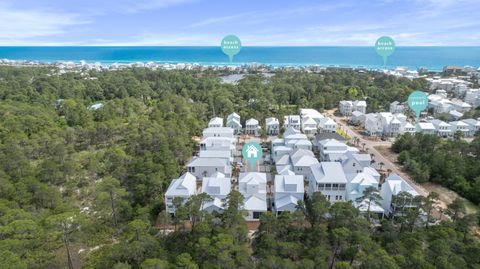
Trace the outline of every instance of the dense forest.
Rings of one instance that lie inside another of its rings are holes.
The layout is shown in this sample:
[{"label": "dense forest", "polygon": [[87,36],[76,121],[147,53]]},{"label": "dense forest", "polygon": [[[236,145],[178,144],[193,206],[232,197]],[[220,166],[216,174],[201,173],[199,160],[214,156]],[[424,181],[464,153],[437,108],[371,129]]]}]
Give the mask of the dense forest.
[{"label": "dense forest", "polygon": [[[236,85],[220,83],[220,73],[209,71],[154,71],[146,69],[134,69],[106,72],[87,71],[60,75],[54,68],[20,68],[0,67],[0,268],[320,268],[480,268],[480,245],[469,229],[479,220],[474,216],[466,215],[463,205],[458,200],[450,206],[448,212],[451,218],[435,226],[420,224],[419,210],[405,210],[402,217],[383,221],[374,228],[350,203],[329,204],[319,195],[307,200],[294,214],[283,214],[278,217],[268,214],[262,216],[260,230],[250,236],[238,206],[243,198],[236,192],[231,192],[225,213],[214,216],[198,211],[198,205],[204,197],[193,197],[173,219],[164,214],[163,194],[171,179],[178,177],[195,147],[192,137],[200,135],[210,116],[225,116],[235,110],[244,119],[252,117],[262,120],[268,116],[297,112],[299,107],[311,107],[321,110],[335,107],[342,98],[367,98],[370,111],[386,108],[392,100],[404,100],[413,89],[425,88],[425,81],[402,79],[372,72],[360,73],[346,71],[312,74],[296,72],[278,73],[269,79],[261,75],[249,75]],[[432,211],[434,196],[419,202],[427,213]],[[104,107],[92,109],[91,104],[102,103]],[[173,232],[164,230],[173,227]]]},{"label": "dense forest", "polygon": [[410,172],[416,181],[421,183],[429,181],[437,183],[455,191],[461,195],[467,198],[476,204],[480,204],[480,137],[477,135],[471,143],[461,140],[458,133],[455,140],[448,140],[432,135],[411,135],[407,134],[398,138],[392,147],[395,152],[399,153],[398,161],[404,165],[405,169]]}]

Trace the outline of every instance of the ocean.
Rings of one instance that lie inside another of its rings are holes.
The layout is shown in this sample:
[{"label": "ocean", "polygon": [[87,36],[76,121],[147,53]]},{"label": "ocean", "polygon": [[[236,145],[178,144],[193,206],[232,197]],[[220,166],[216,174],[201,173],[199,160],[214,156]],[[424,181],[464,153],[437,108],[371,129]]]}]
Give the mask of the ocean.
[{"label": "ocean", "polygon": [[0,47],[0,59],[37,61],[44,63],[50,63],[58,61],[72,61],[77,62],[84,59],[87,63],[100,62],[105,65],[117,63],[147,62],[152,61],[160,63],[195,63],[207,65],[227,65],[232,64],[237,65],[254,63],[278,66],[300,66],[307,65],[364,67],[369,68],[393,68],[399,66],[404,66],[414,70],[424,66],[430,70],[441,70],[444,66],[449,65],[480,67],[480,47],[397,47],[395,53],[388,58],[387,66],[383,66],[383,58],[377,55],[373,47],[332,47],[328,46],[316,47],[243,47],[239,54],[235,56],[233,62],[229,62],[228,56],[222,53],[220,47],[197,47],[179,46],[141,47],[85,47]]}]

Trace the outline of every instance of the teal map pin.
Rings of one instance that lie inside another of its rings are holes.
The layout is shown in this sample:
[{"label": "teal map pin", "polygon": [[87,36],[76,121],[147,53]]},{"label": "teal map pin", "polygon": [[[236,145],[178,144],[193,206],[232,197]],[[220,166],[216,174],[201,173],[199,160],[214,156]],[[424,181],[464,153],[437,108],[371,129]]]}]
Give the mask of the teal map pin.
[{"label": "teal map pin", "polygon": [[240,52],[241,48],[241,43],[240,39],[236,36],[232,35],[227,35],[229,36],[224,37],[222,41],[221,42],[221,48],[224,54],[228,55],[231,63],[233,61],[233,57]]},{"label": "teal map pin", "polygon": [[263,155],[263,152],[261,147],[258,143],[254,142],[249,142],[244,145],[242,149],[242,154],[243,158],[249,162],[252,171],[255,164],[255,162],[261,159]]},{"label": "teal map pin", "polygon": [[394,53],[395,49],[395,44],[394,40],[390,37],[386,36],[383,36],[378,39],[375,44],[375,49],[378,55],[379,55],[383,58],[384,64],[385,66],[387,63],[388,57],[392,55]]},{"label": "teal map pin", "polygon": [[411,109],[415,112],[417,120],[418,121],[421,112],[427,108],[428,106],[428,97],[424,92],[420,91],[414,91],[409,95],[408,100],[408,104],[410,108]]}]

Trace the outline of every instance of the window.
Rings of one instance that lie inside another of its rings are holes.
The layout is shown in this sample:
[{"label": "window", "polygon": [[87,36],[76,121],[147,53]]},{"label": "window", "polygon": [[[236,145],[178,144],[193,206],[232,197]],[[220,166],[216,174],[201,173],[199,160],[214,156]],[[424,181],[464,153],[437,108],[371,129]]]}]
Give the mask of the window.
[{"label": "window", "polygon": [[320,190],[324,190],[324,187],[325,185],[321,183],[322,184],[318,184],[318,189]]},{"label": "window", "polygon": [[195,167],[188,167],[188,171],[192,173],[195,173]]},{"label": "window", "polygon": [[355,161],[353,164],[353,167],[357,166],[356,165]]},{"label": "window", "polygon": [[253,219],[259,219],[261,215],[261,212],[253,212]]},{"label": "window", "polygon": [[339,184],[339,190],[345,190],[345,184]]},{"label": "window", "polygon": [[339,184],[333,184],[332,186],[332,190],[338,190],[339,186]]},{"label": "window", "polygon": [[325,184],[325,190],[331,190],[331,184]]}]

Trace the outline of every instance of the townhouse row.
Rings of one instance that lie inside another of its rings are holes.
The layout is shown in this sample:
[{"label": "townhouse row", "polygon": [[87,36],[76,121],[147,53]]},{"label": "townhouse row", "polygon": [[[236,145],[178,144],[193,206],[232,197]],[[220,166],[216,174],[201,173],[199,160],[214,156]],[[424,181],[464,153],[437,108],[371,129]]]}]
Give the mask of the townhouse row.
[{"label": "townhouse row", "polygon": [[[291,127],[308,135],[313,135],[319,132],[335,132],[337,128],[336,122],[313,109],[301,109],[300,115],[290,115],[284,116],[283,123],[283,127],[286,129]],[[237,113],[233,113],[227,116],[227,117],[225,126],[233,129],[235,135],[247,134],[248,135],[260,136],[262,132],[262,127],[257,119],[252,118],[245,120],[245,128],[243,128],[240,117]],[[265,118],[264,128],[267,135],[279,135],[281,125],[279,119],[272,117]],[[224,119],[219,117],[214,117],[209,122],[208,127],[219,128],[224,126]]]}]

